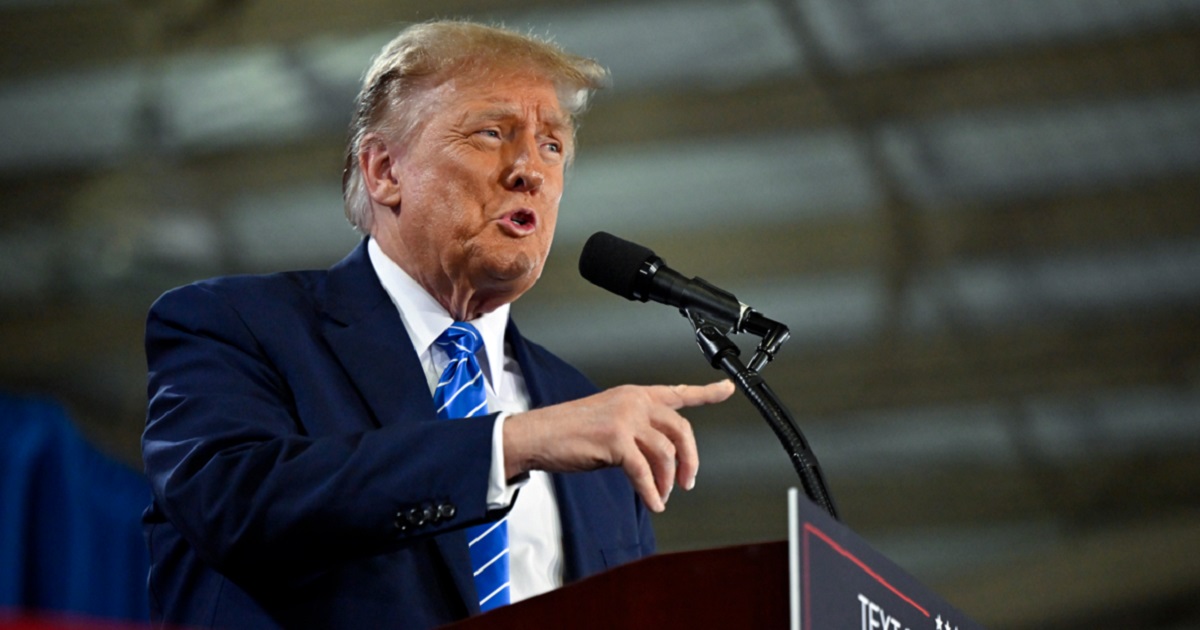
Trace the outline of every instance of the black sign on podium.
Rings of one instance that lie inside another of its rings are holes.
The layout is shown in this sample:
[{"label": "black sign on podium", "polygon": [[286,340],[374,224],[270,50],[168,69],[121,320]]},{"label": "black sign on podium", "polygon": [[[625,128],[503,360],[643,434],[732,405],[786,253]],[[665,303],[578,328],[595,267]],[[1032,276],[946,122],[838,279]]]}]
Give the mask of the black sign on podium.
[{"label": "black sign on podium", "polygon": [[803,497],[794,487],[788,494],[789,534],[789,602],[791,629],[796,630],[841,629],[881,630],[982,630],[982,627],[921,584],[884,556],[870,547],[857,535]]}]

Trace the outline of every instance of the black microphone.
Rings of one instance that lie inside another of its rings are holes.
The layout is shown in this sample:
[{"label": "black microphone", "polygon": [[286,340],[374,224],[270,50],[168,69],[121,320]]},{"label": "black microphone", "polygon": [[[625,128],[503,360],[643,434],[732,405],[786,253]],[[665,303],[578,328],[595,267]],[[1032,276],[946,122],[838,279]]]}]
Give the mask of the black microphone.
[{"label": "black microphone", "polygon": [[773,323],[740,301],[733,295],[700,278],[689,279],[668,267],[664,261],[648,248],[622,239],[606,232],[597,232],[590,237],[584,246],[579,262],[579,269],[582,276],[593,284],[630,300],[645,302],[651,300],[681,309],[698,313],[713,322],[734,331],[764,335]]}]

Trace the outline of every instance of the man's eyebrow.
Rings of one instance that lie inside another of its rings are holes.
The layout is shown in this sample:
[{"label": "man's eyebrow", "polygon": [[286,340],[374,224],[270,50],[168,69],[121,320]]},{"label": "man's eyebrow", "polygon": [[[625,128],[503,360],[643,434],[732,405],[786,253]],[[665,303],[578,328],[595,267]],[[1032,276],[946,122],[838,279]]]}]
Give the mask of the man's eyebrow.
[{"label": "man's eyebrow", "polygon": [[555,132],[570,135],[573,130],[573,127],[570,116],[561,114],[561,112],[549,112],[544,118],[544,125]]},{"label": "man's eyebrow", "polygon": [[[521,114],[520,108],[512,105],[499,105],[467,113],[464,117],[464,122],[473,123],[519,118]],[[572,129],[570,118],[557,111],[549,111],[542,118],[543,126],[553,132],[564,133],[569,133]]]}]

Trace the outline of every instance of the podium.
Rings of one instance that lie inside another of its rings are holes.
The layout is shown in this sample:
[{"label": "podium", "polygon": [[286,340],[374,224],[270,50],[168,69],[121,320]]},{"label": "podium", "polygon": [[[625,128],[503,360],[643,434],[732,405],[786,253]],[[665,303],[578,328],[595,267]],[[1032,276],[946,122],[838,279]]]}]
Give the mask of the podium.
[{"label": "podium", "polygon": [[546,594],[445,627],[457,630],[483,630],[544,628],[602,629],[727,628],[795,628],[801,630],[982,630],[980,626],[871,547],[855,533],[793,490],[789,497],[789,540],[657,555],[624,565]]}]

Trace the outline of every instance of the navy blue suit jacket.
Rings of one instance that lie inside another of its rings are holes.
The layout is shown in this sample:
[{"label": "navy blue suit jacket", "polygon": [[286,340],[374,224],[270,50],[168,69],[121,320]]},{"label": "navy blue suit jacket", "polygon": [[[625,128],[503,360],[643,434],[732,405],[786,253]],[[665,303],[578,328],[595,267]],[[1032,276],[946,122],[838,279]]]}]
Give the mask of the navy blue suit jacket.
[{"label": "navy blue suit jacket", "polygon": [[[493,417],[438,422],[420,363],[393,305],[371,267],[364,242],[331,270],[215,279],[176,289],[158,299],[148,317],[149,408],[142,450],[154,498],[143,519],[152,563],[149,580],[152,615],[170,624],[228,628],[422,628],[446,623],[478,612],[463,528],[499,516],[487,513],[485,496]],[[565,581],[571,581],[653,552],[654,541],[648,514],[619,468],[553,476],[563,527]],[[520,364],[534,407],[575,399],[597,391],[583,375],[544,349],[524,339],[510,322],[506,338]]]}]

